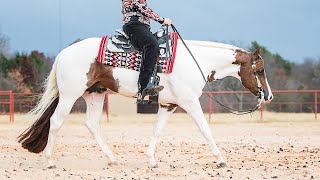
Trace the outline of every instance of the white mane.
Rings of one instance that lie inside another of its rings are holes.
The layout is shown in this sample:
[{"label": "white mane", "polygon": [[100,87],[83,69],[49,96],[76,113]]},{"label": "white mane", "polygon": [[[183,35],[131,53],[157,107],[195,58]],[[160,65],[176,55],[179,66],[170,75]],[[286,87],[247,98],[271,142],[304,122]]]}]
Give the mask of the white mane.
[{"label": "white mane", "polygon": [[[247,51],[243,49],[233,45],[225,44],[216,42],[204,41],[187,40],[186,39],[186,44],[190,45],[194,45],[198,46],[207,47],[217,48],[228,49],[235,51],[238,50],[245,51]],[[178,42],[181,43],[181,41]]]}]

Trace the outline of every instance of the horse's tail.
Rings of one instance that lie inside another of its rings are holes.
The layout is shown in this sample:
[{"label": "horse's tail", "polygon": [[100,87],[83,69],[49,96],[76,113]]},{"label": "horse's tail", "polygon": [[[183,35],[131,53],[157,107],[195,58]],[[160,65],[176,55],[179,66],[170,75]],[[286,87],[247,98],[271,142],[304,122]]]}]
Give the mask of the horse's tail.
[{"label": "horse's tail", "polygon": [[54,63],[50,74],[46,80],[45,79],[44,85],[45,91],[37,105],[28,113],[35,116],[36,121],[18,137],[18,142],[22,144],[22,147],[28,150],[29,152],[38,153],[42,152],[45,148],[47,144],[50,126],[50,119],[54,112],[58,104],[59,100],[59,93],[58,89],[56,76],[57,62],[59,58],[59,54]]}]

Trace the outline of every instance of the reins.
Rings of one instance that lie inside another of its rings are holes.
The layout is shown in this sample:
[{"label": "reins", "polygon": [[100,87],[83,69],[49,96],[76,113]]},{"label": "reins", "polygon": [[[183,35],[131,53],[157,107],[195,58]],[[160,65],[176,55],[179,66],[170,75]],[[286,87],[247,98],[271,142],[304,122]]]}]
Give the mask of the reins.
[{"label": "reins", "polygon": [[[237,115],[241,115],[250,114],[254,112],[261,107],[260,106],[260,105],[263,99],[261,101],[259,104],[257,104],[255,108],[247,110],[240,110],[234,109],[223,104],[212,94],[212,96],[209,95],[208,92],[206,92],[204,91],[206,95],[214,101],[218,103],[222,108],[231,113]],[[177,33],[181,41],[193,59],[197,66],[205,82],[205,87],[207,86],[208,82],[208,81],[205,76],[199,64],[189,48],[188,47],[179,32],[173,24],[171,26],[173,30],[173,31]],[[210,91],[210,86],[209,89]],[[167,27],[168,29],[168,26]]]}]

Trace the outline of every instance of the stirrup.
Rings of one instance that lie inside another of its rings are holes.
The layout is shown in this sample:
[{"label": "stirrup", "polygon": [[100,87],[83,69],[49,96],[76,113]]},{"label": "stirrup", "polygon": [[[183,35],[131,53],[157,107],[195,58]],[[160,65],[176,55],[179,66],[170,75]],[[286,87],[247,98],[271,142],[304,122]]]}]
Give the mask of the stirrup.
[{"label": "stirrup", "polygon": [[153,100],[149,98],[150,99],[146,100],[142,99],[142,94],[140,93],[139,92],[137,96],[137,100],[136,104],[144,104],[144,105],[148,104],[152,104]]},{"label": "stirrup", "polygon": [[150,87],[147,86],[142,92],[143,93],[138,93],[137,98],[138,103],[142,101],[144,101],[145,97],[148,96],[154,97],[159,95],[159,92],[163,90],[164,88],[163,86],[157,85],[155,86],[150,86],[152,87],[148,86]]},{"label": "stirrup", "polygon": [[142,92],[142,98],[144,98],[144,97],[149,95],[150,96],[158,96],[159,92],[163,90],[164,88],[165,87],[158,85],[157,85],[150,87],[146,87]]},{"label": "stirrup", "polygon": [[155,66],[152,76],[150,78],[148,83],[146,87],[141,91],[141,89],[139,90],[137,99],[138,103],[144,101],[144,99],[147,95],[148,96],[154,97],[159,95],[159,92],[163,90],[164,88],[163,86],[159,85],[160,79],[160,78],[157,74],[157,66]]}]

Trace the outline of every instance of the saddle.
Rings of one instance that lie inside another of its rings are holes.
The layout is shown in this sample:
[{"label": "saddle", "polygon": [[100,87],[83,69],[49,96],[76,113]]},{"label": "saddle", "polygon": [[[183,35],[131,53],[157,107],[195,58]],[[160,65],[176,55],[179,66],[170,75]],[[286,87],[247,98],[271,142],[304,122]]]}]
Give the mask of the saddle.
[{"label": "saddle", "polygon": [[115,30],[115,31],[117,34],[110,37],[108,41],[107,49],[111,52],[122,52],[122,53],[135,51],[135,49],[130,43],[129,37],[127,35],[123,30],[119,29]]},{"label": "saddle", "polygon": [[[137,51],[130,42],[128,35],[121,29],[116,29],[115,32],[118,33],[114,35],[109,38],[107,48],[110,52],[116,52],[127,53],[135,51]],[[153,34],[157,39],[159,44],[160,49],[166,49],[167,38],[168,38],[165,33],[166,33],[164,28],[160,28],[157,32]]]},{"label": "saddle", "polygon": [[[139,71],[142,63],[142,52],[134,48],[130,42],[129,38],[123,30],[115,30],[116,34],[110,37],[104,36],[101,41],[100,48],[98,53],[97,62],[110,66],[124,68]],[[157,64],[158,73],[171,73],[172,71],[175,58],[178,37],[177,33],[167,33],[165,27],[161,27],[154,35],[157,39],[159,44],[160,50],[160,54],[158,59]]]}]

